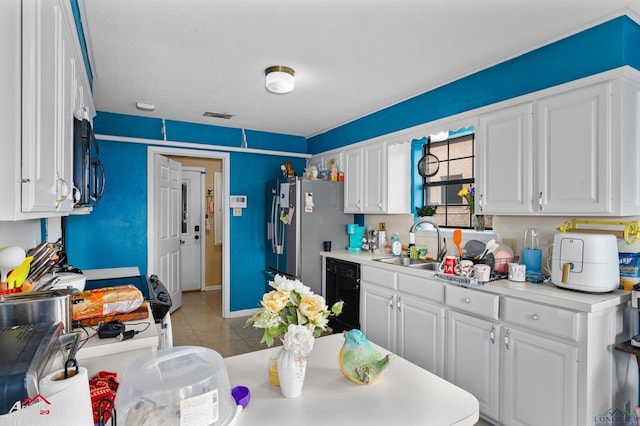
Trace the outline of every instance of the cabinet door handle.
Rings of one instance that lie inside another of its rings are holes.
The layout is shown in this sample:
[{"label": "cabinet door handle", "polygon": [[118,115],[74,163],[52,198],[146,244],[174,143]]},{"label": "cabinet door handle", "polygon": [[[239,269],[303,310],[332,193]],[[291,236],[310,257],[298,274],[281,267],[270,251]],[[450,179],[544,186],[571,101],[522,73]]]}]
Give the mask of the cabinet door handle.
[{"label": "cabinet door handle", "polygon": [[63,201],[67,198],[68,190],[68,186],[66,182],[63,178],[62,179],[58,173],[56,179],[59,185],[59,190],[57,194],[56,204],[56,208],[58,208]]},{"label": "cabinet door handle", "polygon": [[391,296],[389,299],[389,305],[392,310],[394,309],[394,296]]},{"label": "cabinet door handle", "polygon": [[360,210],[361,210],[361,202],[359,199],[357,202],[357,209]]},{"label": "cabinet door handle", "polygon": [[543,192],[540,192],[538,198],[538,202],[539,210],[542,211],[543,207]]},{"label": "cabinet door handle", "polygon": [[510,329],[507,329],[505,333],[504,341],[506,350],[510,350]]},{"label": "cabinet door handle", "polygon": [[478,202],[478,205],[480,209],[480,211],[483,211],[484,202],[483,199],[483,194],[480,194]]},{"label": "cabinet door handle", "polygon": [[400,313],[401,310],[401,296],[399,296],[396,303],[397,308]]},{"label": "cabinet door handle", "polygon": [[466,298],[464,299],[464,303],[470,304],[469,303],[471,302],[470,298]]},{"label": "cabinet door handle", "polygon": [[490,339],[492,344],[495,344],[495,325],[492,325],[490,332]]},{"label": "cabinet door handle", "polygon": [[538,314],[535,314],[531,315],[531,318],[535,321],[537,321],[539,319],[539,315]]},{"label": "cabinet door handle", "polygon": [[383,204],[381,199],[379,202],[379,210],[382,211],[383,209]]}]

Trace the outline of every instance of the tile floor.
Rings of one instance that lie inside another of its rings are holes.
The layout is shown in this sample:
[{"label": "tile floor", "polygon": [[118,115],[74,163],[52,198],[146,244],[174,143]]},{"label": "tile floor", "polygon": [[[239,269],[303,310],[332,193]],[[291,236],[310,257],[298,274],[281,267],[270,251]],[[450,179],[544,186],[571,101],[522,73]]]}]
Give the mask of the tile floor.
[{"label": "tile floor", "polygon": [[[173,346],[191,345],[207,347],[217,351],[221,356],[226,357],[267,348],[264,343],[260,343],[262,331],[250,326],[245,328],[246,317],[227,319],[222,318],[222,312],[221,291],[208,291],[204,292],[189,292],[183,293],[182,307],[171,314],[171,318],[173,330]],[[490,426],[491,424],[481,419],[475,426]]]},{"label": "tile floor", "polygon": [[265,343],[260,343],[262,332],[251,326],[245,327],[246,317],[226,319],[222,318],[222,311],[221,290],[201,292],[185,292],[182,296],[182,307],[171,314],[171,319],[173,331],[173,346],[191,345],[207,347],[217,351],[221,356],[226,357],[267,348]]}]

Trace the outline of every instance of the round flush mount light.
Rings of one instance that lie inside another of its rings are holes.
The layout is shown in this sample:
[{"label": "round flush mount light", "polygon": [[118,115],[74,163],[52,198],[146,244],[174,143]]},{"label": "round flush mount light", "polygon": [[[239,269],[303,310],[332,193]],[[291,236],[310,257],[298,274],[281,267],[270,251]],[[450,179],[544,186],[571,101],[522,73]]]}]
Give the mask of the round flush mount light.
[{"label": "round flush mount light", "polygon": [[290,92],[295,88],[294,76],[295,72],[292,68],[284,66],[272,66],[265,69],[265,87],[269,92],[279,94],[285,94]]}]

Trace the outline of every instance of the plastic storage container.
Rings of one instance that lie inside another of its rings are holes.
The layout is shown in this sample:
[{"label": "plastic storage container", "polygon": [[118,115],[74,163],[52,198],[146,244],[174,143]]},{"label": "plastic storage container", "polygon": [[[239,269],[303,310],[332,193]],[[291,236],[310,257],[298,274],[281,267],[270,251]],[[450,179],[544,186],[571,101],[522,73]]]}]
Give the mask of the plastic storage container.
[{"label": "plastic storage container", "polygon": [[221,356],[216,352],[208,348],[193,346],[180,346],[158,351],[137,359],[128,366],[123,375],[116,396],[115,405],[118,425],[179,425],[184,426],[199,425],[228,425],[233,419],[236,413],[236,404],[231,393],[228,375]]}]

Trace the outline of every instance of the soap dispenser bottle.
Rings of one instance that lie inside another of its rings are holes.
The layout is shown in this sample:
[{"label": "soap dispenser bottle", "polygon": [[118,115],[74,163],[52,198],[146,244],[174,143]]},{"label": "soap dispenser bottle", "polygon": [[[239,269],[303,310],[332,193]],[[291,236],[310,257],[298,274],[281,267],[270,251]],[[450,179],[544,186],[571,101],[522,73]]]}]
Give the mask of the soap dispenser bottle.
[{"label": "soap dispenser bottle", "polygon": [[401,256],[402,252],[402,247],[401,243],[399,239],[398,233],[393,233],[392,238],[391,236],[392,246],[392,252],[393,256]]}]

